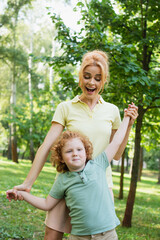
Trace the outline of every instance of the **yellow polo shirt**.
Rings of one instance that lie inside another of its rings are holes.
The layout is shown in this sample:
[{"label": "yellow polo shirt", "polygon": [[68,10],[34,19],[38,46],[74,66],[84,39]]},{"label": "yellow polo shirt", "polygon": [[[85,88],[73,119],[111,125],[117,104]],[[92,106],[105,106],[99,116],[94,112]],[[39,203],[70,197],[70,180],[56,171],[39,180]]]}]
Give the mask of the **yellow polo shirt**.
[{"label": "yellow polo shirt", "polygon": [[[119,109],[113,104],[104,101],[102,97],[101,97],[96,105],[92,111],[88,105],[80,100],[78,95],[75,98],[69,101],[63,102],[58,105],[52,120],[52,122],[57,122],[64,126],[67,129],[73,131],[79,131],[88,136],[93,145],[93,158],[95,157],[103,151],[109,143],[112,129],[118,129],[121,121],[120,118]],[[107,169],[107,179],[109,187],[113,186],[112,180],[111,169],[109,166]]]}]

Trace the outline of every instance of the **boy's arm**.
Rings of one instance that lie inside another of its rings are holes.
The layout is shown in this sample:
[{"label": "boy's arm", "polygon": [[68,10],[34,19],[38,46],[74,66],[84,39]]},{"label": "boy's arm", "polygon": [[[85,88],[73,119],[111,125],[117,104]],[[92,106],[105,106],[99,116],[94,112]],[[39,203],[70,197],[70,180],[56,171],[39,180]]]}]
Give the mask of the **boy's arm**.
[{"label": "boy's arm", "polygon": [[51,209],[56,206],[61,199],[56,199],[48,195],[46,199],[45,198],[41,198],[33,195],[25,191],[19,191],[11,189],[7,191],[7,197],[9,200],[10,201],[11,199],[18,200],[16,199],[23,200],[24,200],[33,206],[37,208],[42,210],[47,211]]},{"label": "boy's arm", "polygon": [[113,159],[118,161],[121,157],[125,148],[127,144],[131,128],[131,126],[128,126],[125,137],[124,138],[122,142],[117,151],[113,157]]},{"label": "boy's arm", "polygon": [[[138,108],[132,101],[132,104],[129,104],[129,108],[124,110],[125,114],[125,116],[129,116],[130,118],[130,119],[126,133],[126,134],[121,144],[114,157],[112,157],[116,160],[119,160],[120,159],[127,144],[131,128],[132,128],[132,126],[136,119],[138,115]],[[114,136],[114,135],[117,130],[116,130],[113,135]],[[113,138],[113,137],[112,137],[111,142]]]},{"label": "boy's arm", "polygon": [[[122,143],[124,139],[128,139],[128,137],[126,138],[126,134],[127,132],[128,126],[130,119],[130,117],[126,116],[125,116],[119,128],[116,132],[114,136],[112,141],[111,142],[107,147],[105,150],[107,157],[109,161],[110,162],[113,158],[117,152]],[[125,141],[123,146],[125,149],[126,144]],[[123,147],[122,149],[121,147],[122,152],[124,151]]]}]

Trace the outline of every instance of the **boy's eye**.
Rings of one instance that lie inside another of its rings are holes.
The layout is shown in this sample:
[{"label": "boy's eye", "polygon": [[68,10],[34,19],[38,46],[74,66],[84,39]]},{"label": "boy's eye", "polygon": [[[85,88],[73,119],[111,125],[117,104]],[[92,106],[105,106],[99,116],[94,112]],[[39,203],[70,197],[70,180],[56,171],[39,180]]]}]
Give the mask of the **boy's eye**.
[{"label": "boy's eye", "polygon": [[69,153],[73,150],[67,150],[66,153]]}]

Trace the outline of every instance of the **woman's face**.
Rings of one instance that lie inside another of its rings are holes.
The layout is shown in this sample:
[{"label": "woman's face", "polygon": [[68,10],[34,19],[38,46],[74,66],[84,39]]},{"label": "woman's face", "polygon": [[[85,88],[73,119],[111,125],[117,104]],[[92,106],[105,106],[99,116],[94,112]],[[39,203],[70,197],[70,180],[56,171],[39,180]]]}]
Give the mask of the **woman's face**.
[{"label": "woman's face", "polygon": [[102,88],[102,82],[101,78],[102,78],[101,74],[101,70],[99,66],[97,66],[91,65],[86,67],[83,72],[83,77],[80,85],[83,93],[83,96],[87,98],[88,99],[92,99],[96,98],[96,100],[99,93]]}]

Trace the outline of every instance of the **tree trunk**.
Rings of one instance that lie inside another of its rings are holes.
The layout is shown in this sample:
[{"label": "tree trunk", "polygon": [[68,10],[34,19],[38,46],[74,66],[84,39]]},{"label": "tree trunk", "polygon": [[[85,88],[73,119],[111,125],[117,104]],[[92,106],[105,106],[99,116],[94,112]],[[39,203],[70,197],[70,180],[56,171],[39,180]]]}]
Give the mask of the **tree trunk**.
[{"label": "tree trunk", "polygon": [[124,165],[125,151],[124,152],[122,156],[121,163],[121,169],[120,184],[119,199],[123,199],[123,184],[124,170]]},{"label": "tree trunk", "polygon": [[13,64],[13,69],[12,86],[12,90],[10,104],[11,102],[11,114],[12,118],[11,127],[11,149],[12,157],[12,161],[18,163],[17,145],[16,128],[15,120],[16,118],[16,114],[14,108],[16,105],[16,87],[15,70],[15,61]]},{"label": "tree trunk", "polygon": [[138,181],[141,181],[142,172],[143,166],[143,147],[140,147],[140,161],[139,168],[138,177]]},{"label": "tree trunk", "polygon": [[11,90],[11,97],[10,101],[11,107],[11,114],[12,118],[11,127],[11,147],[12,157],[12,161],[18,163],[17,145],[16,128],[16,122],[15,124],[16,114],[15,110],[16,102],[16,62],[15,58],[16,42],[16,29],[18,16],[19,15],[15,14],[13,30],[13,46],[14,50],[13,59],[12,79]]},{"label": "tree trunk", "polygon": [[35,157],[34,146],[33,141],[34,140],[30,139],[30,159],[33,163]]},{"label": "tree trunk", "polygon": [[[128,149],[126,147],[125,151],[126,161],[126,168],[125,170],[128,174],[129,169],[128,171],[129,167],[129,162]],[[127,151],[126,152],[126,150],[127,150]]]},{"label": "tree trunk", "polygon": [[[49,70],[49,77],[50,87],[50,91],[54,90],[53,89],[54,78],[53,75],[54,77],[53,71],[53,67],[51,66]],[[54,39],[52,42],[52,46],[51,57],[53,58],[55,56],[56,48],[56,43]]]},{"label": "tree trunk", "polygon": [[[28,80],[29,92],[30,108],[30,126],[29,130],[30,136],[30,159],[33,163],[35,155],[34,149],[33,136],[32,138],[33,134],[33,128],[32,124],[33,120],[32,121],[33,115],[33,104],[32,87],[32,77],[31,73],[32,69],[32,56],[29,56],[28,64],[29,66]],[[32,30],[31,28],[31,32],[30,47],[29,54],[32,54],[33,52],[33,35]]]},{"label": "tree trunk", "polygon": [[132,171],[131,178],[130,188],[127,201],[125,212],[122,224],[122,226],[129,227],[131,227],[131,224],[133,209],[135,199],[138,176],[139,162],[140,151],[141,133],[142,121],[144,113],[143,108],[142,106],[139,106],[139,111],[138,109],[139,114],[136,125],[135,142],[135,147],[134,154]]},{"label": "tree trunk", "polygon": [[11,128],[9,125],[9,135],[8,146],[7,157],[10,161],[12,159],[11,146]]},{"label": "tree trunk", "polygon": [[[16,136],[12,135],[14,136],[11,136],[11,145],[12,157],[12,161],[16,163],[18,163],[18,159],[17,148],[17,140]],[[14,127],[13,125],[14,133],[16,133],[15,124]]]},{"label": "tree trunk", "polygon": [[156,183],[160,184],[160,157],[159,160],[159,169],[158,178],[158,182]]},{"label": "tree trunk", "polygon": [[[54,73],[52,65],[50,68],[49,76],[50,88],[50,92],[53,92],[54,76]],[[51,57],[54,57],[55,56],[56,48],[56,42],[54,39],[52,42],[52,46]],[[50,101],[51,103],[51,107],[52,105],[51,111],[55,110],[54,109],[54,99],[53,101],[54,97],[52,93],[52,97]]]},{"label": "tree trunk", "polygon": [[129,176],[131,176],[132,172],[133,164],[133,159],[131,159],[130,168],[129,172]]}]

